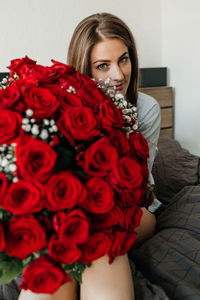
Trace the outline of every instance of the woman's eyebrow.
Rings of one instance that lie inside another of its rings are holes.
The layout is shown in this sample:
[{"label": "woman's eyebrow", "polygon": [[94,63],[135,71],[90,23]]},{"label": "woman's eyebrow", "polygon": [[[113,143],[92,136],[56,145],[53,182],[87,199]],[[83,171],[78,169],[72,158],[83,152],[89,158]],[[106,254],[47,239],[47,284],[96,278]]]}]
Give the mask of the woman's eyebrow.
[{"label": "woman's eyebrow", "polygon": [[129,54],[128,51],[124,52],[119,58],[119,59],[123,57],[125,55]]},{"label": "woman's eyebrow", "polygon": [[100,62],[110,62],[110,60],[103,59],[99,59],[96,61],[92,63],[94,64]]},{"label": "woman's eyebrow", "polygon": [[[104,59],[98,59],[98,60],[93,62],[92,64],[95,64],[101,62],[110,62],[110,60]],[[128,51],[125,51],[119,58],[119,59],[125,55],[128,54]]]}]

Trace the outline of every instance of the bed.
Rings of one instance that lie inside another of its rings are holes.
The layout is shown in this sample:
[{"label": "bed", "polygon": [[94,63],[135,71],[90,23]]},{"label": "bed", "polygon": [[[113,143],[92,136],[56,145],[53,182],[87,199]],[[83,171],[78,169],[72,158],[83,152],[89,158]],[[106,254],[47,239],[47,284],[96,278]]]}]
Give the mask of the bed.
[{"label": "bed", "polygon": [[[157,198],[164,204],[164,210],[158,215],[156,232],[154,236],[139,247],[130,253],[131,265],[133,265],[134,271],[135,296],[137,300],[183,300],[200,300],[200,166],[200,158],[191,154],[180,145],[173,137],[173,98],[172,88],[168,87],[161,88],[150,88],[142,89],[141,91],[155,97],[160,104],[162,113],[161,132],[158,144],[158,153],[153,168],[153,174],[157,188]],[[18,299],[19,291],[18,285],[21,278],[18,278],[9,284],[0,287],[0,300],[14,300]]]}]

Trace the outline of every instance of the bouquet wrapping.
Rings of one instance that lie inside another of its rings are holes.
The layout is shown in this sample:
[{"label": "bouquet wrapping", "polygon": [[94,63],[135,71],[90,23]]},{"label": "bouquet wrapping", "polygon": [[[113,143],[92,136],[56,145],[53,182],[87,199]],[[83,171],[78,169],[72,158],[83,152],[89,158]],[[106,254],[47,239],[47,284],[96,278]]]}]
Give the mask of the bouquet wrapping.
[{"label": "bouquet wrapping", "polygon": [[[139,225],[142,214],[141,206],[148,207],[152,200],[148,193],[148,170],[147,166],[148,152],[147,142],[137,130],[131,130],[128,135],[126,129],[129,125],[121,109],[116,106],[111,98],[103,92],[91,78],[78,72],[72,67],[53,60],[51,66],[41,66],[26,56],[25,58],[12,60],[10,66],[10,76],[1,82],[0,91],[0,248],[0,284],[7,283],[19,273],[23,273],[21,288],[31,290],[37,293],[53,293],[63,284],[73,277],[81,282],[81,274],[91,262],[107,254],[110,264],[116,256],[125,254],[135,242],[136,236],[135,228]],[[129,116],[129,120],[134,126],[135,120]]]}]

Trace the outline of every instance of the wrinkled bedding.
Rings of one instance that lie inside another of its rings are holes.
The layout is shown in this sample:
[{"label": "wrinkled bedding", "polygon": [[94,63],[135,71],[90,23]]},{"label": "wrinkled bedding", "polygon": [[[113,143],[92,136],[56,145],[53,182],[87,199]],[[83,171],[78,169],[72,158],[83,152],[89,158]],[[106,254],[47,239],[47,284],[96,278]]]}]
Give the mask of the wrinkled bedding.
[{"label": "wrinkled bedding", "polygon": [[156,233],[152,238],[144,243],[141,247],[134,251],[133,260],[136,266],[135,284],[136,300],[151,300],[155,299],[160,300],[177,300],[181,299],[188,300],[195,300],[200,299],[200,176],[199,157],[191,154],[176,141],[171,138],[162,136],[159,140],[158,147],[159,151],[153,167],[153,174],[157,188],[157,197],[166,207],[164,211],[158,216]]},{"label": "wrinkled bedding", "polygon": [[[200,185],[198,186],[192,186],[183,188],[172,200],[170,204],[158,218],[157,233],[151,239],[146,242],[138,249],[134,251],[133,259],[137,269],[141,271],[143,280],[148,278],[148,284],[143,287],[143,291],[141,291],[141,285],[138,281],[137,274],[135,285],[137,299],[146,299],[150,300],[157,299],[164,299],[177,300],[181,299],[188,300],[200,300]],[[165,294],[165,299],[161,292],[156,297],[153,293],[147,297],[145,294],[147,288],[148,294],[152,283],[155,285]]]}]

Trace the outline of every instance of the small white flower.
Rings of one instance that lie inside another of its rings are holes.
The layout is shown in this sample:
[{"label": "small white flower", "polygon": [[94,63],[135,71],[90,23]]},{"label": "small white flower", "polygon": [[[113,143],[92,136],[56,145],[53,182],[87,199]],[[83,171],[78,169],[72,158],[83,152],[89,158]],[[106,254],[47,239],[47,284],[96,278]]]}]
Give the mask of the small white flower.
[{"label": "small white flower", "polygon": [[26,114],[29,118],[30,117],[33,115],[33,111],[31,109],[27,109],[29,110],[26,110]]},{"label": "small white flower", "polygon": [[120,93],[118,93],[115,95],[115,99],[118,100],[124,100],[124,96]]},{"label": "small white flower", "polygon": [[58,131],[58,127],[55,125],[53,126],[52,127],[53,131],[56,132]]},{"label": "small white flower", "polygon": [[22,125],[22,129],[26,132],[30,132],[31,128],[31,125],[29,124],[25,125]]},{"label": "small white flower", "polygon": [[48,126],[50,122],[49,121],[48,119],[44,119],[43,121],[44,125]]},{"label": "small white flower", "polygon": [[6,167],[8,164],[9,163],[7,159],[5,158],[3,158],[1,162],[1,167]]},{"label": "small white flower", "polygon": [[10,164],[9,167],[10,172],[15,172],[17,169],[16,165],[14,164]]},{"label": "small white flower", "polygon": [[48,131],[46,129],[42,129],[40,136],[42,140],[46,140],[49,136]]},{"label": "small white flower", "polygon": [[7,154],[6,157],[9,161],[12,157],[12,154]]},{"label": "small white flower", "polygon": [[12,181],[15,183],[18,182],[18,178],[16,177],[14,177]]},{"label": "small white flower", "polygon": [[104,82],[106,84],[104,85],[109,85],[111,83],[111,79],[110,78],[106,78]]},{"label": "small white flower", "polygon": [[127,101],[125,100],[123,100],[122,103],[124,106],[125,107],[127,107]]},{"label": "small white flower", "polygon": [[50,121],[50,125],[53,126],[55,124],[55,120],[51,119]]},{"label": "small white flower", "polygon": [[8,78],[3,78],[2,83],[2,84],[6,84],[8,80],[6,79]]},{"label": "small white flower", "polygon": [[123,104],[121,103],[119,103],[117,107],[121,109],[124,108]]},{"label": "small white flower", "polygon": [[22,121],[22,124],[27,125],[25,124],[29,124],[29,119],[28,118],[24,118]]},{"label": "small white flower", "polygon": [[31,129],[32,134],[34,135],[38,135],[39,133],[39,126],[35,124],[34,124],[32,128]]},{"label": "small white flower", "polygon": [[131,117],[129,116],[123,115],[124,120],[128,121],[126,122],[131,122]]},{"label": "small white flower", "polygon": [[130,109],[123,109],[122,112],[123,114],[127,114],[130,113]]},{"label": "small white flower", "polygon": [[134,126],[133,124],[133,129],[136,130],[138,129],[138,125],[136,123]]}]

